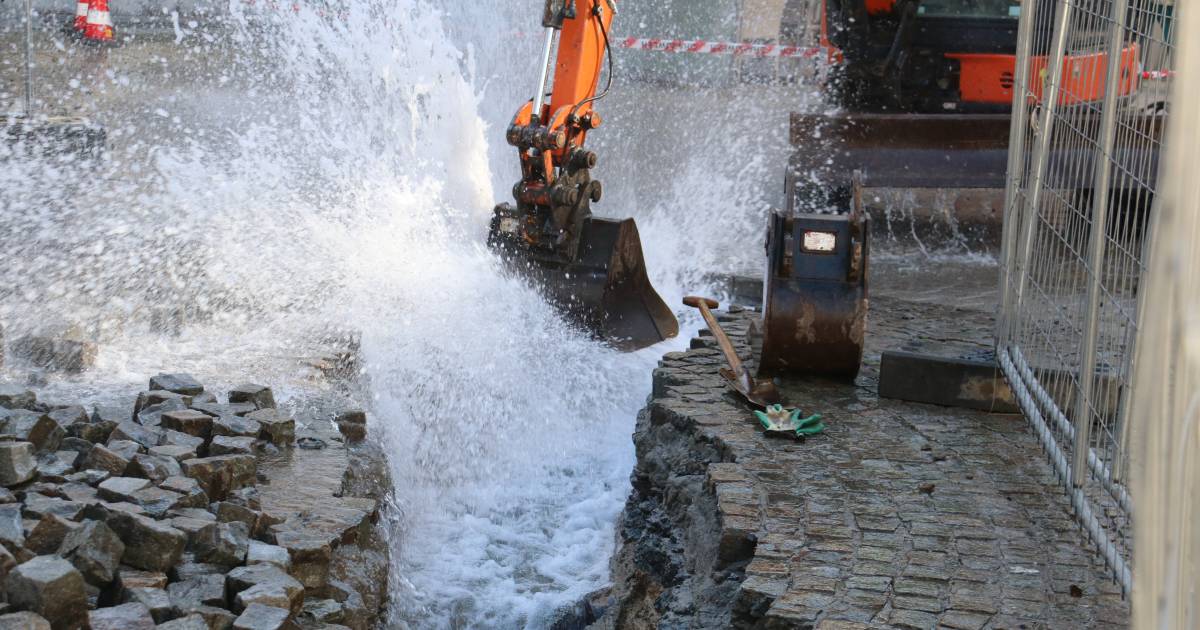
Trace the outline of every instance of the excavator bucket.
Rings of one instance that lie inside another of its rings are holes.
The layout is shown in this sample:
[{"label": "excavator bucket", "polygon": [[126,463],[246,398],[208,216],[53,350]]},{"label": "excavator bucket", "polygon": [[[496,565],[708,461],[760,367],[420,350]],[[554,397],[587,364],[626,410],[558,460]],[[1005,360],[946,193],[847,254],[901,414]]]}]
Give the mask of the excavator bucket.
[{"label": "excavator bucket", "polygon": [[506,205],[497,209],[489,237],[489,244],[500,250],[512,267],[529,276],[551,302],[574,320],[614,347],[624,351],[636,350],[676,336],[679,329],[674,314],[652,286],[647,274],[638,230],[633,219],[616,220],[591,217],[585,220],[581,231],[578,253],[573,262],[554,253],[527,247],[506,229]]},{"label": "excavator bucket", "polygon": [[759,376],[812,375],[849,380],[857,376],[862,361],[868,304],[867,287],[870,236],[868,219],[861,209],[861,174],[854,173],[851,206],[845,214],[774,213],[770,220],[764,288],[764,307],[759,366]]}]

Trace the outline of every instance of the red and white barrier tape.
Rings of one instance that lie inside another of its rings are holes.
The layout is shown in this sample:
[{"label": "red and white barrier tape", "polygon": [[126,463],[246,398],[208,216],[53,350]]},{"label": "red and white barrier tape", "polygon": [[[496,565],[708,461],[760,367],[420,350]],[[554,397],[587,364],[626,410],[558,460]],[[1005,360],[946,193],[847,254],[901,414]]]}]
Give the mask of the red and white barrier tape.
[{"label": "red and white barrier tape", "polygon": [[806,47],[765,44],[714,42],[699,40],[673,40],[631,37],[619,40],[615,43],[619,48],[672,53],[686,53],[760,57],[769,58],[812,58],[824,53],[821,47]]},{"label": "red and white barrier tape", "polygon": [[1175,77],[1175,71],[1171,70],[1148,70],[1142,72],[1141,77],[1143,79],[1149,80],[1158,79],[1165,79]]}]

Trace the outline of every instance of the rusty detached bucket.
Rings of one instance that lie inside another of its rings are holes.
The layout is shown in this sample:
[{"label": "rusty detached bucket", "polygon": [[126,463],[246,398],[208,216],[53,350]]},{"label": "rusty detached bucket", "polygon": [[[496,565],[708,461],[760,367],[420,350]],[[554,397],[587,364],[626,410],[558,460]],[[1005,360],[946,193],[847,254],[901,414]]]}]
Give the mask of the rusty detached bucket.
[{"label": "rusty detached bucket", "polygon": [[851,206],[847,214],[818,214],[801,212],[775,213],[771,217],[767,240],[767,266],[764,282],[764,307],[759,375],[769,377],[784,375],[817,375],[852,381],[857,376],[862,361],[868,304],[867,277],[869,254],[869,222],[861,203],[861,176],[855,173]]}]

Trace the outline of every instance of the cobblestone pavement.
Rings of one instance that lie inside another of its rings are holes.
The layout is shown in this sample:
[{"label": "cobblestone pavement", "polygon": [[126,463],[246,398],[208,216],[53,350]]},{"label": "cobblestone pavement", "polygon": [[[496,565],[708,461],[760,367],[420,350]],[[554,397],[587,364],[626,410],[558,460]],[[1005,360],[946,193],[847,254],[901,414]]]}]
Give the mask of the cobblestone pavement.
[{"label": "cobblestone pavement", "polygon": [[[695,340],[692,351],[667,355],[657,373],[651,416],[698,433],[722,453],[721,462],[707,464],[707,487],[715,494],[719,513],[721,554],[754,546],[731,616],[734,624],[772,628],[815,627],[819,629],[899,628],[1126,628],[1129,607],[1099,558],[1080,542],[1085,539],[1025,419],[881,399],[876,394],[880,353],[886,349],[952,348],[958,354],[987,349],[979,343],[990,339],[991,312],[888,297],[873,300],[866,365],[855,386],[815,382],[784,382],[783,391],[789,402],[807,412],[823,413],[828,433],[802,443],[764,437],[747,409],[729,396],[716,372],[723,362],[708,337]],[[745,334],[753,313],[722,314],[727,329],[746,352]]]}]

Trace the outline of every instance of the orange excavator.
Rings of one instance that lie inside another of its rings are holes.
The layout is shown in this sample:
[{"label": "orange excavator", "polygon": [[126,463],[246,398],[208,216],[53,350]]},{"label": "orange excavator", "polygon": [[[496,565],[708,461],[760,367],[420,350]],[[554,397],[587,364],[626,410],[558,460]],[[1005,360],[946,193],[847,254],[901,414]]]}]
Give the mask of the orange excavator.
[{"label": "orange excavator", "polygon": [[[652,286],[647,275],[638,232],[634,219],[615,220],[594,217],[590,207],[604,195],[601,182],[591,177],[599,157],[585,146],[589,132],[601,126],[602,118],[593,106],[607,95],[613,76],[608,34],[618,7],[614,0],[547,0],[542,21],[545,30],[540,75],[534,97],[520,108],[507,130],[507,141],[519,151],[522,175],[512,191],[516,201],[496,206],[487,241],[513,267],[530,277],[554,304],[609,344],[629,351],[678,335],[678,321]],[[556,43],[552,91],[546,93]],[[606,88],[597,94],[600,81],[607,67]]]}]

